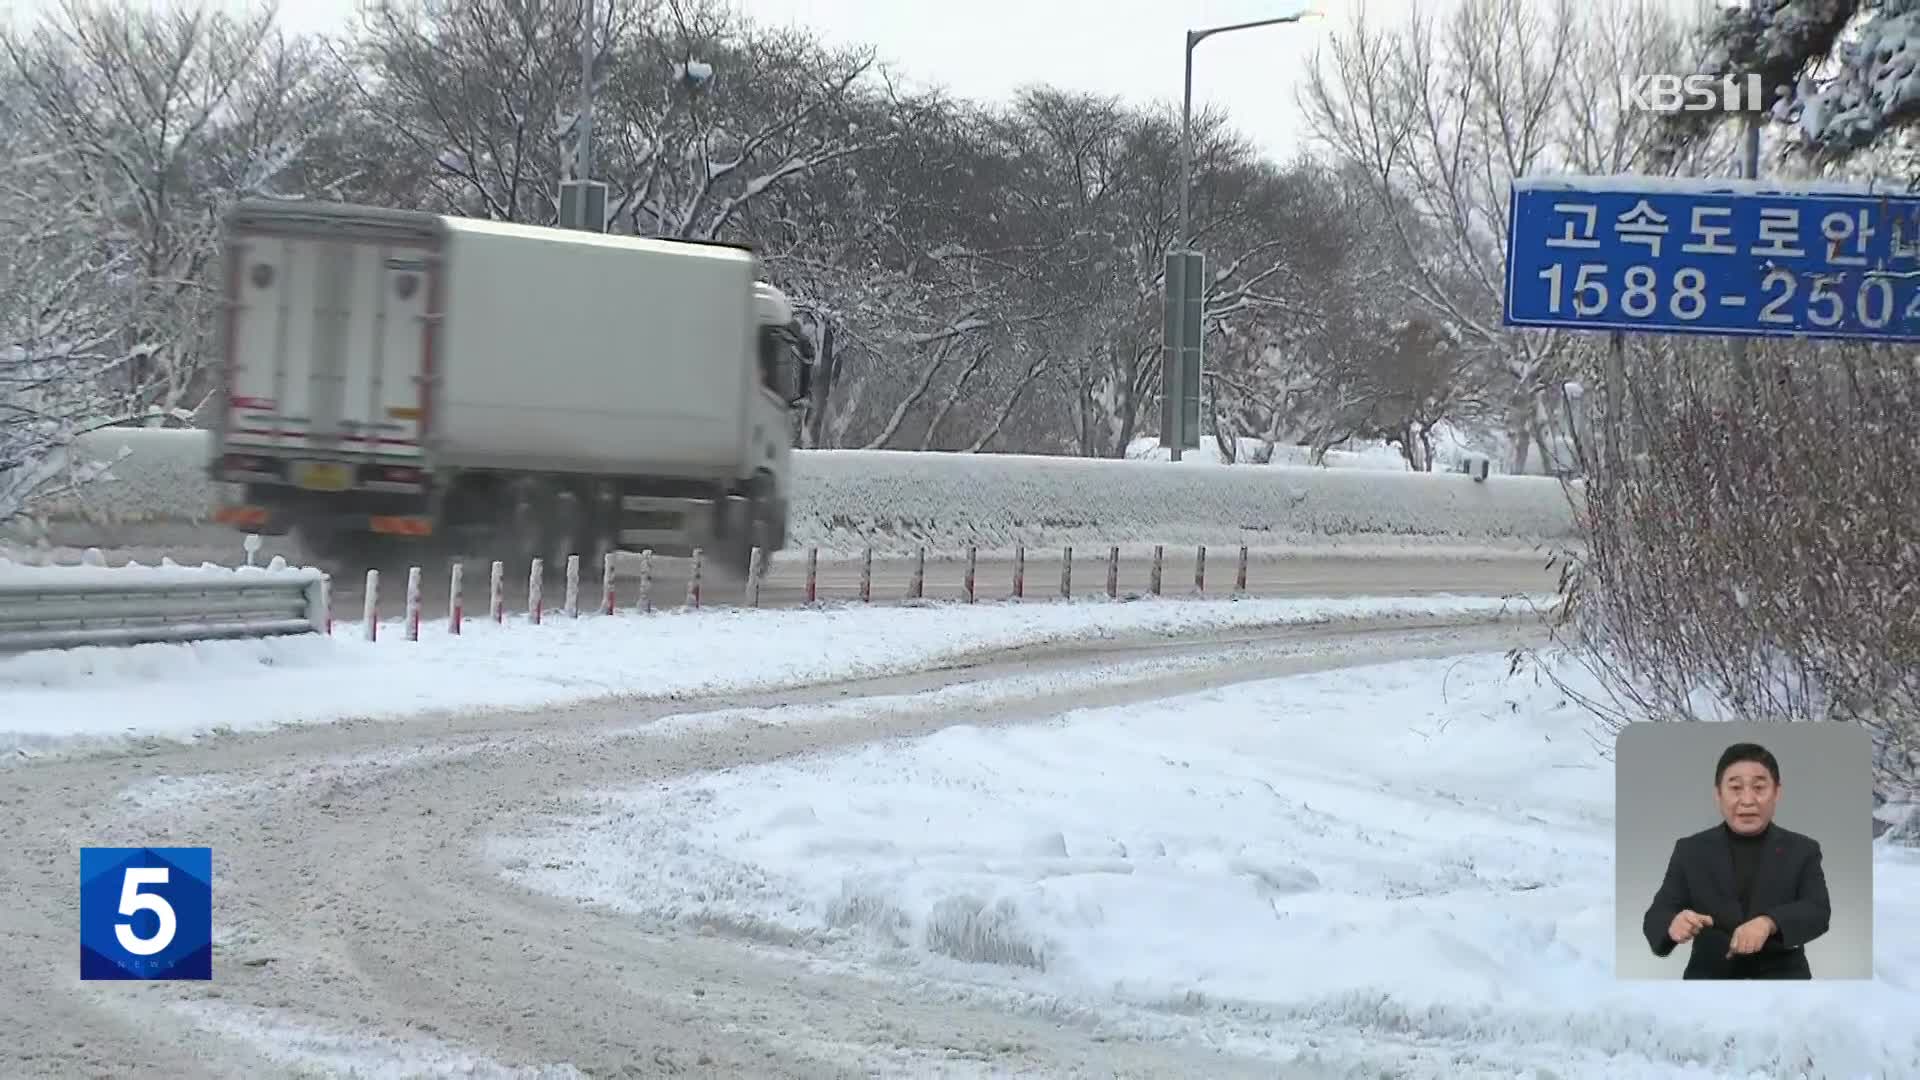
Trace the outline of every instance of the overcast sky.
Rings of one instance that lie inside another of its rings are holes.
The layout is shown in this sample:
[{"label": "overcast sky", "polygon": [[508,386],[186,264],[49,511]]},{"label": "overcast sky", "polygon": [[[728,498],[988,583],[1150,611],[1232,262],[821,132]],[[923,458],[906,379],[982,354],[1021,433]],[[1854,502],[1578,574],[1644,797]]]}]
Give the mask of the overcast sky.
[{"label": "overcast sky", "polygon": [[[1178,102],[1182,87],[1182,44],[1184,31],[1280,16],[1313,6],[1327,17],[1208,39],[1195,53],[1195,106],[1217,105],[1231,112],[1236,126],[1275,157],[1292,157],[1308,137],[1294,96],[1298,79],[1313,51],[1360,6],[1361,0],[724,0],[739,11],[763,23],[807,25],[832,42],[873,45],[902,75],[974,98],[1003,99],[1022,86],[1039,82],[1123,97],[1134,102]],[[290,29],[339,29],[355,8],[354,0],[283,0],[282,19]],[[1370,17],[1393,22],[1404,16],[1414,0],[1364,0]],[[17,17],[52,6],[55,0],[9,0]],[[1451,6],[1448,0],[1426,0],[1425,9],[1436,12]],[[237,10],[250,6],[241,0],[215,0]],[[1691,7],[1697,0],[1666,0],[1676,7]]]}]

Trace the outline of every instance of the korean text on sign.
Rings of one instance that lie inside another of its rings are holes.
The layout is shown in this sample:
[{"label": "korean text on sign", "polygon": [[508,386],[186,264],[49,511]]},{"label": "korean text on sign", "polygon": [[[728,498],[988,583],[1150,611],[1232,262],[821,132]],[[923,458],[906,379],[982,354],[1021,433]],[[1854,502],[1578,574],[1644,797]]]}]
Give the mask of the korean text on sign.
[{"label": "korean text on sign", "polygon": [[1745,336],[1793,336],[1920,340],[1920,197],[1649,187],[1634,191],[1624,177],[1580,191],[1577,181],[1520,182],[1513,192],[1505,322],[1509,325]]}]

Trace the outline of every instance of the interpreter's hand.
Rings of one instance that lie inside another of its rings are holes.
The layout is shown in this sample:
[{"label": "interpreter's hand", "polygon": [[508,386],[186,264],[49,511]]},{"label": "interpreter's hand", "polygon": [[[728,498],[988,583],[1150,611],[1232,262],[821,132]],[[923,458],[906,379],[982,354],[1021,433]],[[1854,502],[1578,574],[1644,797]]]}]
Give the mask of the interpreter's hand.
[{"label": "interpreter's hand", "polygon": [[1763,915],[1754,918],[1740,925],[1733,933],[1729,956],[1753,954],[1759,952],[1778,927],[1771,918]]},{"label": "interpreter's hand", "polygon": [[1684,944],[1690,941],[1702,930],[1713,925],[1712,917],[1689,910],[1683,910],[1676,915],[1670,923],[1668,932],[1671,940],[1677,944]]}]

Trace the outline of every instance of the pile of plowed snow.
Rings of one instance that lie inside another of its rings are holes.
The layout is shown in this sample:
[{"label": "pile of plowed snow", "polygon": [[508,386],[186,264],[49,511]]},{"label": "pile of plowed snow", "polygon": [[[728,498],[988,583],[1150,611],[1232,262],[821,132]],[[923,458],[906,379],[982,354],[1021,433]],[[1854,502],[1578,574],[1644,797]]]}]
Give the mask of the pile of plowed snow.
[{"label": "pile of plowed snow", "polygon": [[[1028,546],[1248,545],[1259,550],[1309,546],[1525,546],[1566,540],[1574,529],[1568,491],[1557,479],[1496,475],[1481,483],[1464,474],[1277,465],[1225,467],[1210,463],[888,451],[827,450],[796,452],[790,512],[791,544],[840,554],[870,547],[881,553],[976,546],[986,551]],[[88,435],[78,450],[90,460],[111,462],[110,474],[67,499],[41,508],[64,544],[117,543],[140,526],[205,522],[217,498],[207,472],[209,445],[205,431],[112,429]],[[106,540],[81,534],[93,527],[111,527],[117,536]]]}]

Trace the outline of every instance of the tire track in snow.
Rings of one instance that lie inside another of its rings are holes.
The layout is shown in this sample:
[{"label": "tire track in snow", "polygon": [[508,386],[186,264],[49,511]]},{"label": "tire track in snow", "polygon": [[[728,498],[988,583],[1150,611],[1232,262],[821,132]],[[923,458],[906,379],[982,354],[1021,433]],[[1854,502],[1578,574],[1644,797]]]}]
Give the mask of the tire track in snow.
[{"label": "tire track in snow", "polygon": [[[291,1029],[356,1033],[361,1056],[417,1037],[505,1070],[574,1068],[589,1076],[830,1076],[992,1070],[1059,1075],[1272,1076],[1273,1063],[1190,1045],[1131,1039],[1088,1016],[1004,1011],[985,1001],[943,999],[806,963],[781,950],[613,914],[516,888],[480,855],[490,837],[568,804],[576,793],[928,733],[956,724],[995,725],[1043,719],[1070,708],[1148,700],[1215,685],[1363,663],[1495,649],[1533,638],[1526,626],[1396,622],[1391,624],[1303,627],[1181,640],[1106,642],[975,658],[935,672],[695,703],[601,704],[534,714],[452,717],[424,723],[314,727],[14,770],[5,800],[16,850],[0,878],[19,902],[0,917],[18,963],[0,998],[0,1074],[26,1076],[108,1074],[135,1060],[162,1074],[216,1076],[290,1075],[298,1066],[232,1040],[213,1039],[174,1009],[216,1003]],[[216,982],[207,984],[79,984],[72,975],[73,850],[82,844],[212,844],[216,861]]]}]

